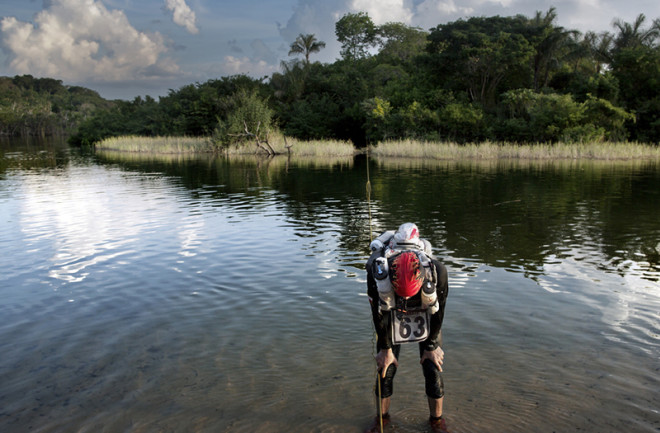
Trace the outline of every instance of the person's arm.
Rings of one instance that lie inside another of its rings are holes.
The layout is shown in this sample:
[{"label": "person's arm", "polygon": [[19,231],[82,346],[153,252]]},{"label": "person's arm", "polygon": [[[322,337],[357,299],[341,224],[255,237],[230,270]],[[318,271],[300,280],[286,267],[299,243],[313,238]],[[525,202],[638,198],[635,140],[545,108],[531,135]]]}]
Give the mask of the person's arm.
[{"label": "person's arm", "polygon": [[379,311],[379,296],[376,281],[372,274],[371,267],[368,263],[367,268],[367,293],[369,298],[372,314],[372,318],[375,330],[377,335],[379,347],[387,349],[392,347],[392,342],[390,326],[390,314],[386,312],[384,314]]},{"label": "person's arm", "polygon": [[438,261],[434,259],[433,262],[437,276],[436,289],[439,305],[439,310],[430,317],[430,333],[428,339],[423,343],[425,351],[432,351],[439,347],[441,342],[439,337],[444,317],[444,312],[449,288],[448,287],[448,282],[447,271],[444,265]]},{"label": "person's arm", "polygon": [[367,291],[371,307],[373,323],[377,336],[378,345],[379,350],[375,357],[379,372],[384,378],[388,368],[391,364],[398,365],[396,358],[393,354],[392,347],[392,343],[391,328],[390,324],[391,316],[388,312],[382,313],[379,308],[379,296],[376,281],[372,274],[371,267],[371,259],[367,265]]},{"label": "person's arm", "polygon": [[430,334],[427,340],[423,344],[424,350],[419,363],[423,364],[425,360],[430,360],[442,373],[442,366],[444,358],[444,352],[441,347],[440,334],[444,317],[444,313],[448,291],[448,282],[447,271],[444,265],[436,260],[432,260],[437,274],[436,290],[439,306],[439,310],[430,317]]}]

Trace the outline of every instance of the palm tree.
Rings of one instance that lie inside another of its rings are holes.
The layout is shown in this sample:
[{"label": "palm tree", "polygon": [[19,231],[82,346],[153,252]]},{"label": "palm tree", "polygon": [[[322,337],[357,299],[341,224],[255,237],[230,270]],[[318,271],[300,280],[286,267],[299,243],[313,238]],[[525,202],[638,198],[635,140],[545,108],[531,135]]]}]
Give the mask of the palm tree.
[{"label": "palm tree", "polygon": [[660,36],[660,23],[657,19],[649,29],[643,29],[642,26],[646,19],[645,14],[639,14],[634,23],[628,23],[621,20],[617,20],[612,24],[618,31],[615,41],[615,49],[618,50],[625,48],[633,48],[641,45],[652,46]]},{"label": "palm tree", "polygon": [[536,34],[533,43],[536,52],[533,59],[534,83],[535,91],[547,85],[551,69],[558,69],[567,46],[570,45],[572,39],[577,37],[577,31],[566,30],[562,27],[556,26],[554,23],[557,18],[556,7],[552,7],[544,14],[537,10],[535,17],[529,21],[529,24]]},{"label": "palm tree", "polygon": [[588,41],[592,57],[596,65],[596,73],[601,73],[604,65],[610,65],[612,62],[612,49],[614,42],[614,35],[608,32],[603,32],[598,35],[593,32],[588,32],[584,39],[588,39]]},{"label": "palm tree", "polygon": [[288,55],[303,54],[305,57],[305,64],[309,64],[309,57],[311,53],[318,52],[326,46],[325,42],[317,40],[314,34],[307,34],[305,35],[301,33],[291,45]]}]

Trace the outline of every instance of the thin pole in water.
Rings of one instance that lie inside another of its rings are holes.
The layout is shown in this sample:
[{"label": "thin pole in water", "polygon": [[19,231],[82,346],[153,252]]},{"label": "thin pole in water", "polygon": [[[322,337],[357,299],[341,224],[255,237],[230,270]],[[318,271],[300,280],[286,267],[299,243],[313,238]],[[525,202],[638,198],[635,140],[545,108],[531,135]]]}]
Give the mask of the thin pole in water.
[{"label": "thin pole in water", "polygon": [[[372,218],[370,202],[371,188],[370,176],[369,167],[369,150],[367,147],[367,159],[366,157],[367,171],[366,194],[368,206],[369,226],[370,242],[373,242],[373,237]],[[381,382],[380,373],[376,364],[376,379],[378,391],[378,413],[380,429],[380,432],[383,433],[383,420],[382,407],[381,386]]]}]

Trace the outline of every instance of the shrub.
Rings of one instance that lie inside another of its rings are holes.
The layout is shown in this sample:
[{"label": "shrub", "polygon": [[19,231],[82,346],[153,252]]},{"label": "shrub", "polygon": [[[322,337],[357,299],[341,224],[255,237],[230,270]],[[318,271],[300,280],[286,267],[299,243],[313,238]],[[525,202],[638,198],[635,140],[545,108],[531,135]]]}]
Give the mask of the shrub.
[{"label": "shrub", "polygon": [[269,108],[266,100],[259,96],[256,90],[249,90],[241,89],[224,100],[227,111],[226,119],[218,119],[218,124],[213,134],[213,140],[224,147],[232,143],[244,141],[248,138],[246,135],[246,128],[250,133],[255,134],[267,133],[273,126],[273,111]]}]

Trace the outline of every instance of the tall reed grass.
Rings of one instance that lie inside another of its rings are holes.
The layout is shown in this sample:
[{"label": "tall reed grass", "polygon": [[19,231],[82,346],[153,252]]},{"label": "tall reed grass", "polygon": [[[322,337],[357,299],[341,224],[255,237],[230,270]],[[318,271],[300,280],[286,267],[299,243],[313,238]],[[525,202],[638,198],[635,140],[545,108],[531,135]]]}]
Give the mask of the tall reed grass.
[{"label": "tall reed grass", "polygon": [[372,155],[379,157],[411,158],[451,160],[462,159],[518,159],[541,160],[578,159],[619,160],[640,159],[660,159],[660,147],[656,145],[651,145],[636,143],[613,142],[599,143],[583,143],[529,144],[521,145],[509,143],[498,143],[490,142],[461,144],[450,142],[430,142],[410,140],[400,140],[382,142],[368,148]]},{"label": "tall reed grass", "polygon": [[[313,140],[309,141],[296,139],[291,137],[286,137],[279,133],[269,134],[268,142],[273,149],[277,154],[305,157],[342,157],[353,156],[356,151],[354,145],[349,141],[333,140]],[[237,145],[229,146],[226,150],[226,154],[242,154],[263,153],[263,151],[259,150],[254,140],[250,141],[249,140]]]},{"label": "tall reed grass", "polygon": [[[508,159],[541,160],[583,159],[611,160],[660,159],[660,146],[637,143],[619,142],[593,143],[518,144],[489,142],[461,144],[450,142],[432,142],[411,140],[384,141],[368,148],[371,155],[378,157],[408,158],[444,160],[477,159],[481,160]],[[157,153],[168,154],[221,152],[230,155],[266,154],[252,141],[245,141],[238,145],[221,148],[214,144],[210,137],[154,137],[125,136],[108,138],[96,144],[97,149],[142,153]],[[355,154],[356,150],[350,141],[330,140],[305,141],[287,137],[277,133],[268,137],[269,144],[276,153],[300,157],[349,157]]]},{"label": "tall reed grass", "polygon": [[[355,159],[351,156],[304,156],[294,155],[283,158],[265,158],[261,155],[249,154],[232,155],[232,161],[248,165],[263,166],[278,168],[291,165],[314,168],[352,167]],[[113,150],[97,149],[96,155],[109,161],[133,163],[154,162],[173,165],[184,164],[192,162],[210,163],[216,159],[217,155],[213,153],[191,152],[183,153],[130,152]]]},{"label": "tall reed grass", "polygon": [[[96,144],[96,149],[140,153],[157,153],[166,154],[189,153],[203,153],[220,152],[230,155],[266,154],[256,145],[254,140],[248,140],[236,145],[221,148],[214,144],[210,137],[155,137],[124,136],[107,138]],[[289,155],[299,157],[347,157],[355,155],[355,148],[350,141],[328,140],[306,141],[288,137],[286,138],[280,134],[274,134],[268,137],[268,141],[273,150],[278,154]]]},{"label": "tall reed grass", "polygon": [[214,148],[213,144],[209,138],[197,137],[170,137],[172,136],[160,137],[123,136],[107,138],[96,144],[96,149],[110,150],[126,152],[175,154],[182,153],[194,153],[213,152]]}]

